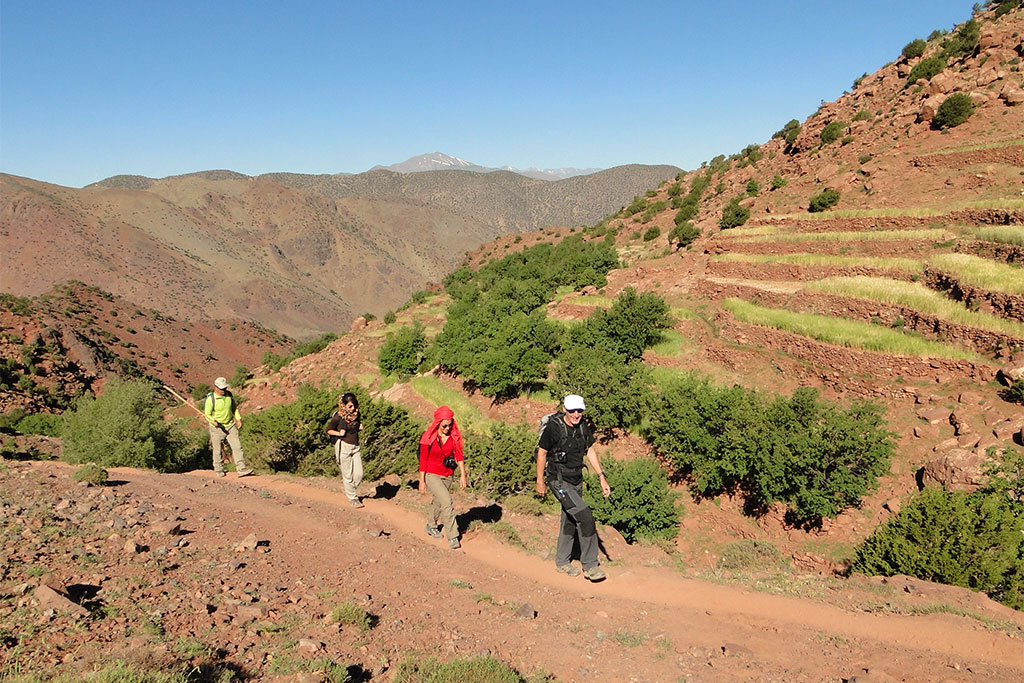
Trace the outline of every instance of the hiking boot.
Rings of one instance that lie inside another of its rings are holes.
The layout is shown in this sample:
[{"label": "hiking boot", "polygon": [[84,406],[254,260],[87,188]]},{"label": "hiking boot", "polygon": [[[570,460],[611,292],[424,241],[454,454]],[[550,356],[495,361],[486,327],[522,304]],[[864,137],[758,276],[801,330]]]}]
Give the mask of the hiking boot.
[{"label": "hiking boot", "polygon": [[579,576],[581,572],[579,568],[572,564],[565,564],[563,565],[556,565],[556,570],[567,575],[572,577]]},{"label": "hiking boot", "polygon": [[458,549],[462,546],[458,538],[454,538],[449,541],[449,547],[452,549]]},{"label": "hiking boot", "polygon": [[434,526],[427,524],[425,528],[427,534],[434,538],[439,539],[443,536],[440,531],[436,526]]},{"label": "hiking boot", "polygon": [[248,470],[240,471],[236,474],[239,478],[253,475],[254,474],[253,470],[249,469]]},{"label": "hiking boot", "polygon": [[356,508],[363,508],[364,504],[357,498],[355,499],[351,499],[350,502],[351,507]]},{"label": "hiking boot", "polygon": [[584,570],[583,574],[585,578],[592,582],[603,581],[606,577],[606,573],[598,566],[594,566],[594,567]]}]

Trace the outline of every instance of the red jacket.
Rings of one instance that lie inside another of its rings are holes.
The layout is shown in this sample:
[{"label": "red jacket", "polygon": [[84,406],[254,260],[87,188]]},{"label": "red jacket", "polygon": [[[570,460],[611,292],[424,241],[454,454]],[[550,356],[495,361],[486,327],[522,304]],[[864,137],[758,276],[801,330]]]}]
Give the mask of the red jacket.
[{"label": "red jacket", "polygon": [[419,466],[419,471],[438,475],[444,477],[452,475],[454,471],[445,467],[442,462],[446,456],[454,456],[457,462],[463,461],[461,450],[456,448],[456,440],[450,437],[443,445],[438,437],[429,443],[420,443]]}]

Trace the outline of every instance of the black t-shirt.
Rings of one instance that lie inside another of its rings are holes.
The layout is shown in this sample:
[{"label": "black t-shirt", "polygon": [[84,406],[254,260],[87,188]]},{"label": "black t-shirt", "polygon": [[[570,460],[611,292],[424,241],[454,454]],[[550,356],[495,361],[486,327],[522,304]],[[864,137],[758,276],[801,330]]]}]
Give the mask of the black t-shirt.
[{"label": "black t-shirt", "polygon": [[[357,414],[352,421],[348,421],[345,417],[336,411],[332,416],[326,428],[329,431],[338,431],[345,430],[345,435],[339,440],[352,445],[359,445],[360,418]],[[339,437],[332,435],[333,443],[338,441]]]},{"label": "black t-shirt", "polygon": [[[577,485],[583,482],[582,472],[583,459],[595,440],[593,433],[582,419],[576,427],[571,427],[564,421],[562,413],[558,413],[550,418],[538,442],[538,446],[547,451],[545,470],[547,478],[556,479],[560,471],[562,479],[568,483]],[[556,463],[555,452],[564,451],[566,455],[564,463]]]}]

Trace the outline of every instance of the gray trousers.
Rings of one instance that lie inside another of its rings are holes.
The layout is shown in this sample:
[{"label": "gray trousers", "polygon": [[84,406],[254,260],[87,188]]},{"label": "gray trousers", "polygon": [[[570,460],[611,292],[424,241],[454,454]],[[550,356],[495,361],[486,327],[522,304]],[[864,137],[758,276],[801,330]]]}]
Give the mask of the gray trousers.
[{"label": "gray trousers", "polygon": [[425,482],[428,490],[432,495],[432,500],[427,513],[427,522],[429,526],[436,528],[439,521],[443,526],[445,535],[450,541],[459,538],[458,528],[454,511],[454,502],[450,491],[453,483],[454,476],[444,477],[430,473],[425,473]]},{"label": "gray trousers", "polygon": [[571,563],[574,541],[578,539],[580,547],[580,563],[585,570],[598,566],[599,539],[597,533],[595,521],[591,510],[582,498],[582,484],[576,485],[551,480],[547,485],[562,505],[559,534],[557,541],[555,562],[558,567]]},{"label": "gray trousers", "polygon": [[224,472],[222,452],[223,442],[227,440],[237,472],[246,472],[250,469],[246,465],[237,427],[234,423],[224,428],[212,426],[209,429],[211,444],[213,469],[217,472]]},{"label": "gray trousers", "polygon": [[339,439],[335,444],[335,457],[341,476],[345,493],[350,500],[357,500],[357,489],[363,478],[363,465],[361,459],[361,450],[359,445],[349,444]]}]

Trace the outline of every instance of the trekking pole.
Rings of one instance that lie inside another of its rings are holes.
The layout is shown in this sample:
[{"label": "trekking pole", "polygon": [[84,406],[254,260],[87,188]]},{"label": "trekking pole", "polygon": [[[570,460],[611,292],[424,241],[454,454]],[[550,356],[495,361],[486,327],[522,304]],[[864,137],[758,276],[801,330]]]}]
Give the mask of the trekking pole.
[{"label": "trekking pole", "polygon": [[[206,414],[189,401],[182,397],[182,396],[166,385],[163,385],[163,388],[202,417],[205,422],[210,423],[210,421]],[[217,423],[217,427],[227,434],[227,430],[224,426]]]}]

